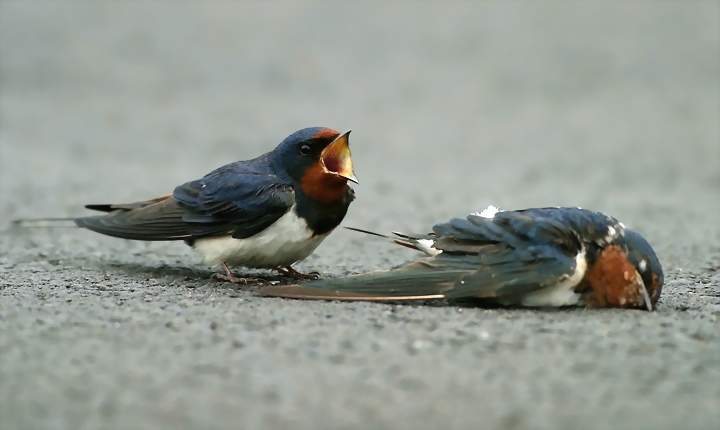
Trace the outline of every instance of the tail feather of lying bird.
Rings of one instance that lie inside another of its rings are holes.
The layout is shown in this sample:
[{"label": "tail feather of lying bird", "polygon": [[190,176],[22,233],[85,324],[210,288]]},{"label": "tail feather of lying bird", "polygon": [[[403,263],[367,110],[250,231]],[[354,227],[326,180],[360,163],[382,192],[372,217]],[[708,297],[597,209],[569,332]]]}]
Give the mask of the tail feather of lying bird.
[{"label": "tail feather of lying bird", "polygon": [[432,242],[431,235],[412,235],[393,231],[392,236],[354,227],[345,227],[346,229],[362,233],[387,239],[396,244],[431,255],[436,255],[435,251],[429,246]]},{"label": "tail feather of lying bird", "polygon": [[310,282],[299,285],[270,286],[259,291],[262,295],[301,299],[386,301],[471,300],[489,304],[536,307],[580,306],[597,307],[632,307],[652,310],[659,296],[663,280],[661,267],[651,247],[638,233],[626,229],[616,220],[603,214],[575,208],[541,208],[507,212],[477,213],[434,226],[431,233],[424,235],[396,233],[387,235],[356,228],[352,230],[384,238],[402,246],[423,252],[426,256],[394,269]]}]

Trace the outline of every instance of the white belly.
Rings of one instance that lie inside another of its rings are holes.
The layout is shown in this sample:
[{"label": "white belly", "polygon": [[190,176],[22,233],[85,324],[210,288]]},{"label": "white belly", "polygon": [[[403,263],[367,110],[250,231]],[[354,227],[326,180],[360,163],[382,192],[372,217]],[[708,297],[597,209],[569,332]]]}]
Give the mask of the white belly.
[{"label": "white belly", "polygon": [[199,239],[194,242],[194,249],[202,255],[206,264],[215,265],[225,263],[231,266],[235,265],[259,268],[272,268],[280,266],[285,266],[304,259],[312,253],[326,237],[329,233],[313,236],[313,232],[309,229],[305,220],[297,216],[293,207],[284,215],[268,228],[253,236],[243,239],[236,239],[229,236],[225,237]]},{"label": "white belly", "polygon": [[549,307],[572,306],[580,304],[581,295],[574,291],[575,287],[581,282],[585,275],[587,268],[584,249],[576,257],[576,267],[574,273],[554,286],[548,287],[529,293],[522,297],[522,305],[532,307]]}]

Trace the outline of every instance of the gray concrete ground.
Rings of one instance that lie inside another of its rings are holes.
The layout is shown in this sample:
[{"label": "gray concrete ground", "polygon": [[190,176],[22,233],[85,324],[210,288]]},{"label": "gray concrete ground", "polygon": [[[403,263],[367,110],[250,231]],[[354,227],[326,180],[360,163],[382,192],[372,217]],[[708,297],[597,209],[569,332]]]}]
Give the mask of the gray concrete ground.
[{"label": "gray concrete ground", "polygon": [[[131,201],[158,195],[225,162],[251,157],[268,149],[293,130],[312,124],[354,129],[352,141],[360,184],[346,224],[376,229],[425,230],[430,224],[492,203],[507,208],[547,205],[576,205],[606,211],[645,233],[656,247],[667,271],[667,287],[658,311],[539,311],[290,301],[255,297],[253,291],[209,281],[210,272],[183,244],[147,244],[116,240],[73,229],[0,232],[0,429],[279,428],[310,429],[530,428],[547,429],[707,429],[720,427],[720,83],[720,8],[717,2],[432,2],[393,4],[162,2],[4,2],[0,3],[0,218],[82,215],[84,202]],[[413,253],[339,230],[301,268],[335,276],[393,265],[413,257]]]}]

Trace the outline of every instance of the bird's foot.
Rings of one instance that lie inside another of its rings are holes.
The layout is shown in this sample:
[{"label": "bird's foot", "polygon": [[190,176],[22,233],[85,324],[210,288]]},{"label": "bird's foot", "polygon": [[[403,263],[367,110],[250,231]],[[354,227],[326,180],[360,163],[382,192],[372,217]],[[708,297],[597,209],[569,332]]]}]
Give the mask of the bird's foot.
[{"label": "bird's foot", "polygon": [[243,285],[263,283],[263,280],[259,278],[249,277],[239,277],[232,273],[228,266],[223,262],[223,266],[225,273],[217,273],[212,277],[216,280],[222,282],[227,282],[239,285]]},{"label": "bird's foot", "polygon": [[246,285],[262,283],[265,281],[259,278],[251,277],[239,277],[233,274],[217,273],[213,275],[213,279],[220,282],[226,282],[235,284],[240,285]]},{"label": "bird's foot", "polygon": [[320,274],[317,272],[303,273],[296,270],[290,266],[286,266],[284,267],[280,267],[276,269],[283,275],[297,279],[311,280],[315,280],[320,278]]}]

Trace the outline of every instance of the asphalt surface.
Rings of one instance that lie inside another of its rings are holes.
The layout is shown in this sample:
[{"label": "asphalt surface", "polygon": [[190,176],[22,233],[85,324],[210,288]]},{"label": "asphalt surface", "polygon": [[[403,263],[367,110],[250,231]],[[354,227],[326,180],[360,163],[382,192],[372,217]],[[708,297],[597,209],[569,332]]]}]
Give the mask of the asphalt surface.
[{"label": "asphalt surface", "polygon": [[[655,246],[665,268],[667,283],[658,311],[580,310],[542,311],[292,301],[257,297],[253,290],[210,281],[211,272],[183,244],[146,244],[112,239],[73,229],[4,230],[0,235],[0,429],[244,428],[344,429],[525,428],[548,429],[707,429],[720,427],[720,7],[717,2],[518,3],[297,4],[34,2],[0,2],[0,222],[27,216],[81,215],[83,203],[123,202],[156,196],[221,164],[265,152],[293,130],[314,124],[354,130],[351,139],[360,186],[345,224],[380,230],[425,230],[433,223],[492,204],[508,209],[550,205],[573,205],[605,211],[644,233]],[[411,252],[345,231],[337,231],[300,268],[334,276],[392,266],[413,257]]]}]

